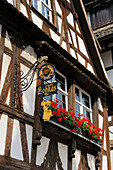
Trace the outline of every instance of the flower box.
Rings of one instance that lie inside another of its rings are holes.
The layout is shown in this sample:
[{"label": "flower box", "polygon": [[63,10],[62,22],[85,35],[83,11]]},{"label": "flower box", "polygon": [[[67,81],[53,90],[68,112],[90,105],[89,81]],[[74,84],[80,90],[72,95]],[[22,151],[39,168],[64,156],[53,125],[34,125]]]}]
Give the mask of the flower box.
[{"label": "flower box", "polygon": [[78,117],[75,116],[75,113],[74,113],[72,108],[70,108],[68,112],[67,112],[65,108],[61,108],[63,107],[60,105],[58,105],[58,101],[55,102],[50,100],[51,103],[48,109],[52,111],[52,115],[50,119],[51,120],[55,122],[63,127],[66,127],[70,132],[74,133],[79,134],[97,143],[100,145],[102,145],[102,141],[104,133],[103,134],[103,130],[102,130],[91,123],[90,120],[86,119],[83,115],[78,114]]}]

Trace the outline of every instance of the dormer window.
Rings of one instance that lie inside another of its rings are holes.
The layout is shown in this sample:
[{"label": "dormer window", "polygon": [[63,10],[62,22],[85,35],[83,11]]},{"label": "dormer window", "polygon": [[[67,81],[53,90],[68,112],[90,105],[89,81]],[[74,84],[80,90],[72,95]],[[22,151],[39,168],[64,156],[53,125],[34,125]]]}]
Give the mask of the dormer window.
[{"label": "dormer window", "polygon": [[32,6],[38,11],[47,19],[51,22],[52,17],[51,16],[51,5],[50,0],[32,0]]}]

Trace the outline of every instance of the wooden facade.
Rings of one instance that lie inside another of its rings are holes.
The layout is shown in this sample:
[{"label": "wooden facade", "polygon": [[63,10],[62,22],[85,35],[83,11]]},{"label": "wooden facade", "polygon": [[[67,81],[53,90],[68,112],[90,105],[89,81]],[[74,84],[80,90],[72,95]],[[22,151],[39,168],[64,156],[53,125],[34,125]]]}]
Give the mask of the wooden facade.
[{"label": "wooden facade", "polygon": [[[108,169],[111,170],[110,147],[111,141],[109,141],[108,114],[112,108],[111,103],[108,101],[112,99],[112,89],[101,60],[94,36],[88,24],[85,10],[81,0],[72,1],[74,0],[50,0],[50,20],[43,16],[40,11],[36,9],[31,0],[1,0],[0,3],[0,169],[8,169],[13,170],[23,169],[28,170],[32,169],[43,170],[88,170],[103,169],[103,157],[105,157]],[[14,93],[19,79],[22,75],[18,73],[22,71],[26,74],[32,66],[41,56],[48,56],[48,62],[54,64],[58,73],[64,76],[67,84],[66,91],[67,108],[73,107],[74,112],[76,111],[75,102],[75,88],[78,87],[91,97],[91,108],[92,122],[97,126],[105,130],[105,134],[102,147],[98,144],[80,135],[72,133],[66,128],[54,122],[55,121],[43,122],[40,118],[42,97],[37,97],[36,92],[36,86],[42,84],[41,80],[37,79],[38,76],[36,71],[32,85],[21,95]]]}]

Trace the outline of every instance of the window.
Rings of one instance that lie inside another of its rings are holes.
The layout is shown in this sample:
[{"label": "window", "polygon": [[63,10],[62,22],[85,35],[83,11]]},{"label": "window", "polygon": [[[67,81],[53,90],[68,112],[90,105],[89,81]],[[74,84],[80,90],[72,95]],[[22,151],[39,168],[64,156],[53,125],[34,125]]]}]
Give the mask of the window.
[{"label": "window", "polygon": [[38,11],[47,19],[51,22],[52,19],[51,14],[51,9],[50,0],[32,0],[32,6]]},{"label": "window", "polygon": [[68,103],[67,105],[68,101],[67,103],[68,99],[67,86],[67,81],[66,77],[59,72],[58,71],[54,74],[56,75],[52,78],[51,82],[57,82],[57,87],[58,91],[57,89],[57,94],[55,94],[50,96],[46,96],[45,95],[44,100],[49,100],[50,99],[54,100],[54,99],[59,101],[59,105],[63,105],[61,106],[67,109],[66,110],[68,109]]},{"label": "window", "polygon": [[90,95],[85,92],[80,88],[76,86],[75,89],[75,115],[77,116],[78,113],[85,115],[83,116],[91,120],[92,122],[92,115],[91,104],[91,100]]}]

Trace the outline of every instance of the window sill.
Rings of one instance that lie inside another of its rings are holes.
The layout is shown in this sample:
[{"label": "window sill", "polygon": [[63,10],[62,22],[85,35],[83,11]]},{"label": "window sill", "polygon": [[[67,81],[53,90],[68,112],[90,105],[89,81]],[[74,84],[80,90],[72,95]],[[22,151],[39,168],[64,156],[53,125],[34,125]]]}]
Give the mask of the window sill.
[{"label": "window sill", "polygon": [[56,27],[47,19],[38,11],[32,6],[31,5],[31,10],[37,15],[41,18],[39,19],[41,19],[52,29],[56,32],[57,32],[58,35],[58,28]]}]

